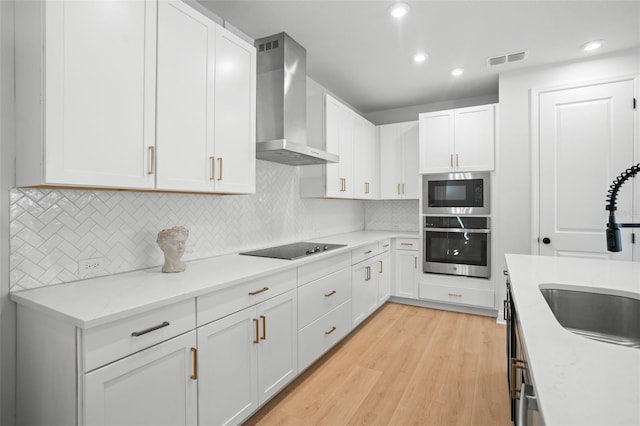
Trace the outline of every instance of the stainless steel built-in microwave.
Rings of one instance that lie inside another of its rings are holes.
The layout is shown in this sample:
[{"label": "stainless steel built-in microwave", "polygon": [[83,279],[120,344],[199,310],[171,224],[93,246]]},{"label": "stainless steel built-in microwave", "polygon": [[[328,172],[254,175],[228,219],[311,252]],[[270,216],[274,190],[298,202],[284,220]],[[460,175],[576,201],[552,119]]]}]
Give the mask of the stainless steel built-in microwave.
[{"label": "stainless steel built-in microwave", "polygon": [[444,214],[459,215],[483,215],[490,214],[490,172],[471,172],[469,173],[450,173],[423,175],[423,214],[430,215],[440,215]]}]

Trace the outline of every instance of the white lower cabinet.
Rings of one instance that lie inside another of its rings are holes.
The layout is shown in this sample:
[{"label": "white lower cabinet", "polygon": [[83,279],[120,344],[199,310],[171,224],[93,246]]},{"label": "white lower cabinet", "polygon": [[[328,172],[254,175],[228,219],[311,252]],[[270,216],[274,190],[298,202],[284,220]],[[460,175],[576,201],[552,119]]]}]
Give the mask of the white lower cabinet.
[{"label": "white lower cabinet", "polygon": [[196,332],[192,331],[100,368],[84,375],[85,424],[98,426],[115,425],[139,425],[160,426],[197,425],[197,385],[195,368]]},{"label": "white lower cabinet", "polygon": [[380,306],[389,299],[391,295],[391,255],[387,252],[386,254],[382,254],[377,261],[378,287],[378,302]]},{"label": "white lower cabinet", "polygon": [[237,424],[250,415],[256,408],[274,395],[296,376],[298,371],[297,354],[297,297],[295,289],[251,307],[198,328],[199,368],[199,425]]},{"label": "white lower cabinet", "polygon": [[378,260],[368,260],[354,266],[352,273],[352,327],[356,327],[366,318],[378,308],[378,279],[377,275],[378,265]]},{"label": "white lower cabinet", "polygon": [[414,299],[418,299],[419,281],[419,270],[420,266],[418,246],[418,239],[396,239],[394,242],[395,251],[394,260],[395,279],[392,291],[392,296]]}]

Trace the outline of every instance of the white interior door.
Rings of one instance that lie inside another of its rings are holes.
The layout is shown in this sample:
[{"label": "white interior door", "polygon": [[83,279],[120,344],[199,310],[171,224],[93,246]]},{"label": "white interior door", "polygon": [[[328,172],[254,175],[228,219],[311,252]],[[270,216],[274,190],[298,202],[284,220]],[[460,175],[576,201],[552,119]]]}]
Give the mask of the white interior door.
[{"label": "white interior door", "polygon": [[[631,230],[622,230],[623,251],[616,254],[606,251],[605,231],[608,213],[605,209],[607,190],[614,178],[633,163],[634,153],[634,137],[633,110],[634,80],[622,81],[541,93],[539,97],[539,147],[540,151],[539,178],[539,254],[546,255],[590,257],[632,260]],[[632,221],[632,182],[628,181],[623,187],[618,198],[617,222],[623,223]]]}]

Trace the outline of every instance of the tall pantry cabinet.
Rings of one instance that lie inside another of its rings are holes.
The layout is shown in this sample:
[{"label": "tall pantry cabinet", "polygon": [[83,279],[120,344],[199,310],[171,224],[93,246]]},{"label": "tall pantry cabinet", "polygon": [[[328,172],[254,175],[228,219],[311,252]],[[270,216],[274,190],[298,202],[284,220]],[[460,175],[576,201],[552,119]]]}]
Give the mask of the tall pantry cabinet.
[{"label": "tall pantry cabinet", "polygon": [[16,154],[18,186],[59,186],[232,193],[255,193],[255,48],[181,1],[62,1],[16,1]]}]

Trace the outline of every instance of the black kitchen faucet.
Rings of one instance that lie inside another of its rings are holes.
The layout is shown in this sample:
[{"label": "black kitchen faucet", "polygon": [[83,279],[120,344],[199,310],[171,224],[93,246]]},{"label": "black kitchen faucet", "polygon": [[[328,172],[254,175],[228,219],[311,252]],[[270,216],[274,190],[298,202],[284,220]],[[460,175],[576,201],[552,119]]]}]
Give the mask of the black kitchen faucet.
[{"label": "black kitchen faucet", "polygon": [[640,228],[640,223],[618,224],[615,219],[615,213],[618,193],[622,185],[629,179],[636,176],[640,171],[640,163],[627,169],[618,176],[611,185],[608,191],[606,208],[609,212],[609,219],[606,231],[607,249],[611,252],[618,252],[622,251],[622,246],[620,236],[620,228]]}]

